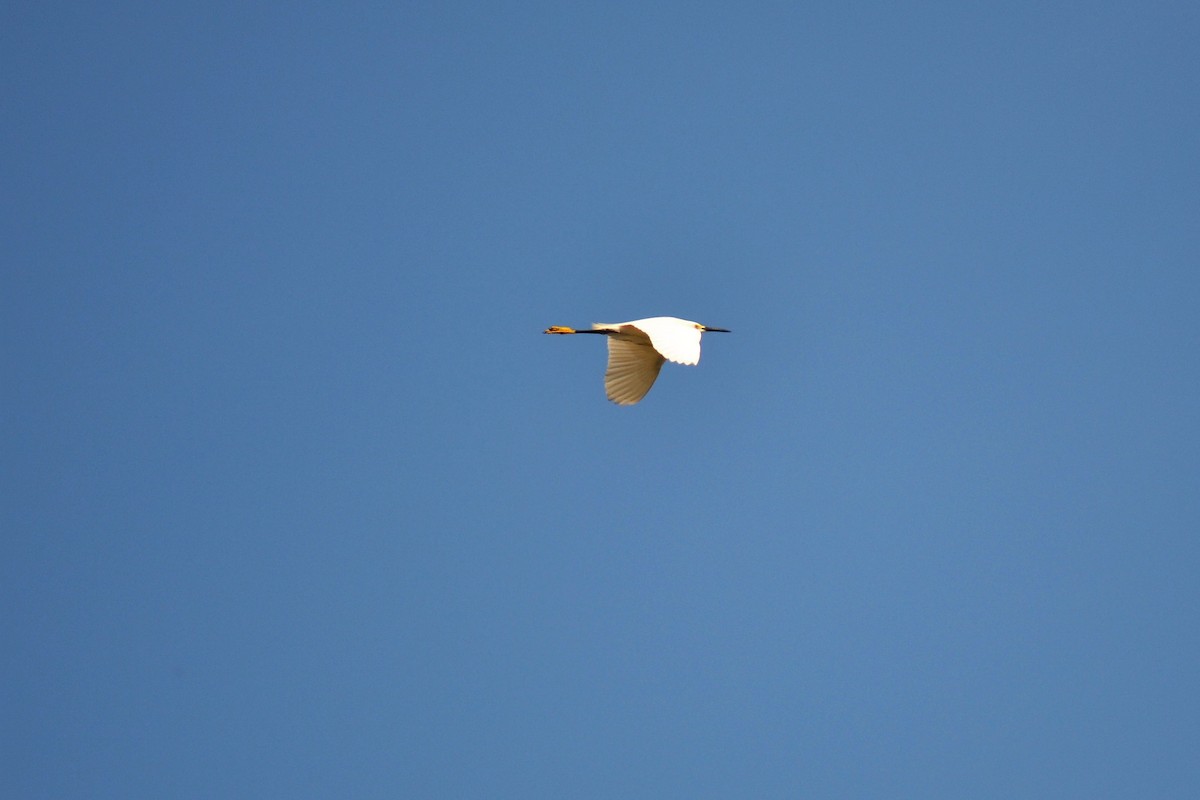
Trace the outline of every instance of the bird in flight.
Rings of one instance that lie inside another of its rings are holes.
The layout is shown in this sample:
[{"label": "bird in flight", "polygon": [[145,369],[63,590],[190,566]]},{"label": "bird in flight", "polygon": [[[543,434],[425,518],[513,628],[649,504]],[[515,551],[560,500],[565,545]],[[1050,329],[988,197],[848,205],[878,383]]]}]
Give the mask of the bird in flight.
[{"label": "bird in flight", "polygon": [[607,336],[608,360],[605,376],[605,388],[608,399],[619,405],[633,405],[640,401],[651,388],[665,360],[686,365],[695,365],[699,362],[701,337],[704,332],[731,332],[726,329],[710,327],[694,322],[673,317],[653,317],[622,323],[594,323],[591,330],[579,330],[562,326],[553,326],[546,329],[544,334],[598,334]]}]

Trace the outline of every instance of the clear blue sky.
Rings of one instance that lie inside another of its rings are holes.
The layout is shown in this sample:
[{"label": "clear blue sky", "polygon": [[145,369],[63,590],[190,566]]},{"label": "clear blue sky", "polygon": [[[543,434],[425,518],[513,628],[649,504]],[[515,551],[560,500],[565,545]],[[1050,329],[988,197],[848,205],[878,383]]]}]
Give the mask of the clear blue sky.
[{"label": "clear blue sky", "polygon": [[[0,13],[2,260],[1,795],[16,798],[776,797],[1195,798],[1200,780],[1200,14],[1195,3],[170,3],[11,3]],[[603,399],[604,342],[541,333],[542,328],[672,314],[735,331],[707,338],[698,368],[668,367],[643,404],[621,409]]]}]

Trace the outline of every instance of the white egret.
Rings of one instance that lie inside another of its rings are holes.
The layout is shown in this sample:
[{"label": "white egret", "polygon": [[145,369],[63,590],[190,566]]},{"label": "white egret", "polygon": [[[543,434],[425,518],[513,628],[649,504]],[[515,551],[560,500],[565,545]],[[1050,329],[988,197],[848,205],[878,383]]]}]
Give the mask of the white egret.
[{"label": "white egret", "polygon": [[569,327],[553,326],[545,330],[545,334],[599,334],[607,336],[608,360],[605,376],[605,388],[608,399],[620,405],[634,405],[647,394],[656,379],[665,360],[686,365],[695,365],[699,362],[701,337],[703,332],[731,332],[726,329],[705,326],[698,323],[673,317],[654,317],[622,323],[594,323],[591,330],[577,330]]}]

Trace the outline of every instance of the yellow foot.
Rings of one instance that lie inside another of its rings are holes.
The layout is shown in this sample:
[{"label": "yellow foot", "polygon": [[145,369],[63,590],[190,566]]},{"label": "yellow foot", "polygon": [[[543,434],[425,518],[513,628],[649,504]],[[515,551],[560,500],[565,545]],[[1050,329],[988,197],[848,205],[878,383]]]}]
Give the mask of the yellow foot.
[{"label": "yellow foot", "polygon": [[570,327],[558,326],[551,326],[544,331],[545,334],[572,334],[577,332]]}]

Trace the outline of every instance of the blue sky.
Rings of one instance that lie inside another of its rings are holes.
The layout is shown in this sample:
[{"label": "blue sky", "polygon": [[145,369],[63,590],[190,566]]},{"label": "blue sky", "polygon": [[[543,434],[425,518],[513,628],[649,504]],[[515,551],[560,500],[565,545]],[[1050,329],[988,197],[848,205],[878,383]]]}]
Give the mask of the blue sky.
[{"label": "blue sky", "polygon": [[[487,3],[180,4],[16,4],[0,23],[3,373],[2,794],[13,797],[1191,797],[1200,783],[1200,270],[1200,13],[1193,4]],[[667,367],[645,402],[621,409],[604,400],[602,341],[540,335],[542,328],[673,314],[735,331],[707,338],[698,368]]]}]

